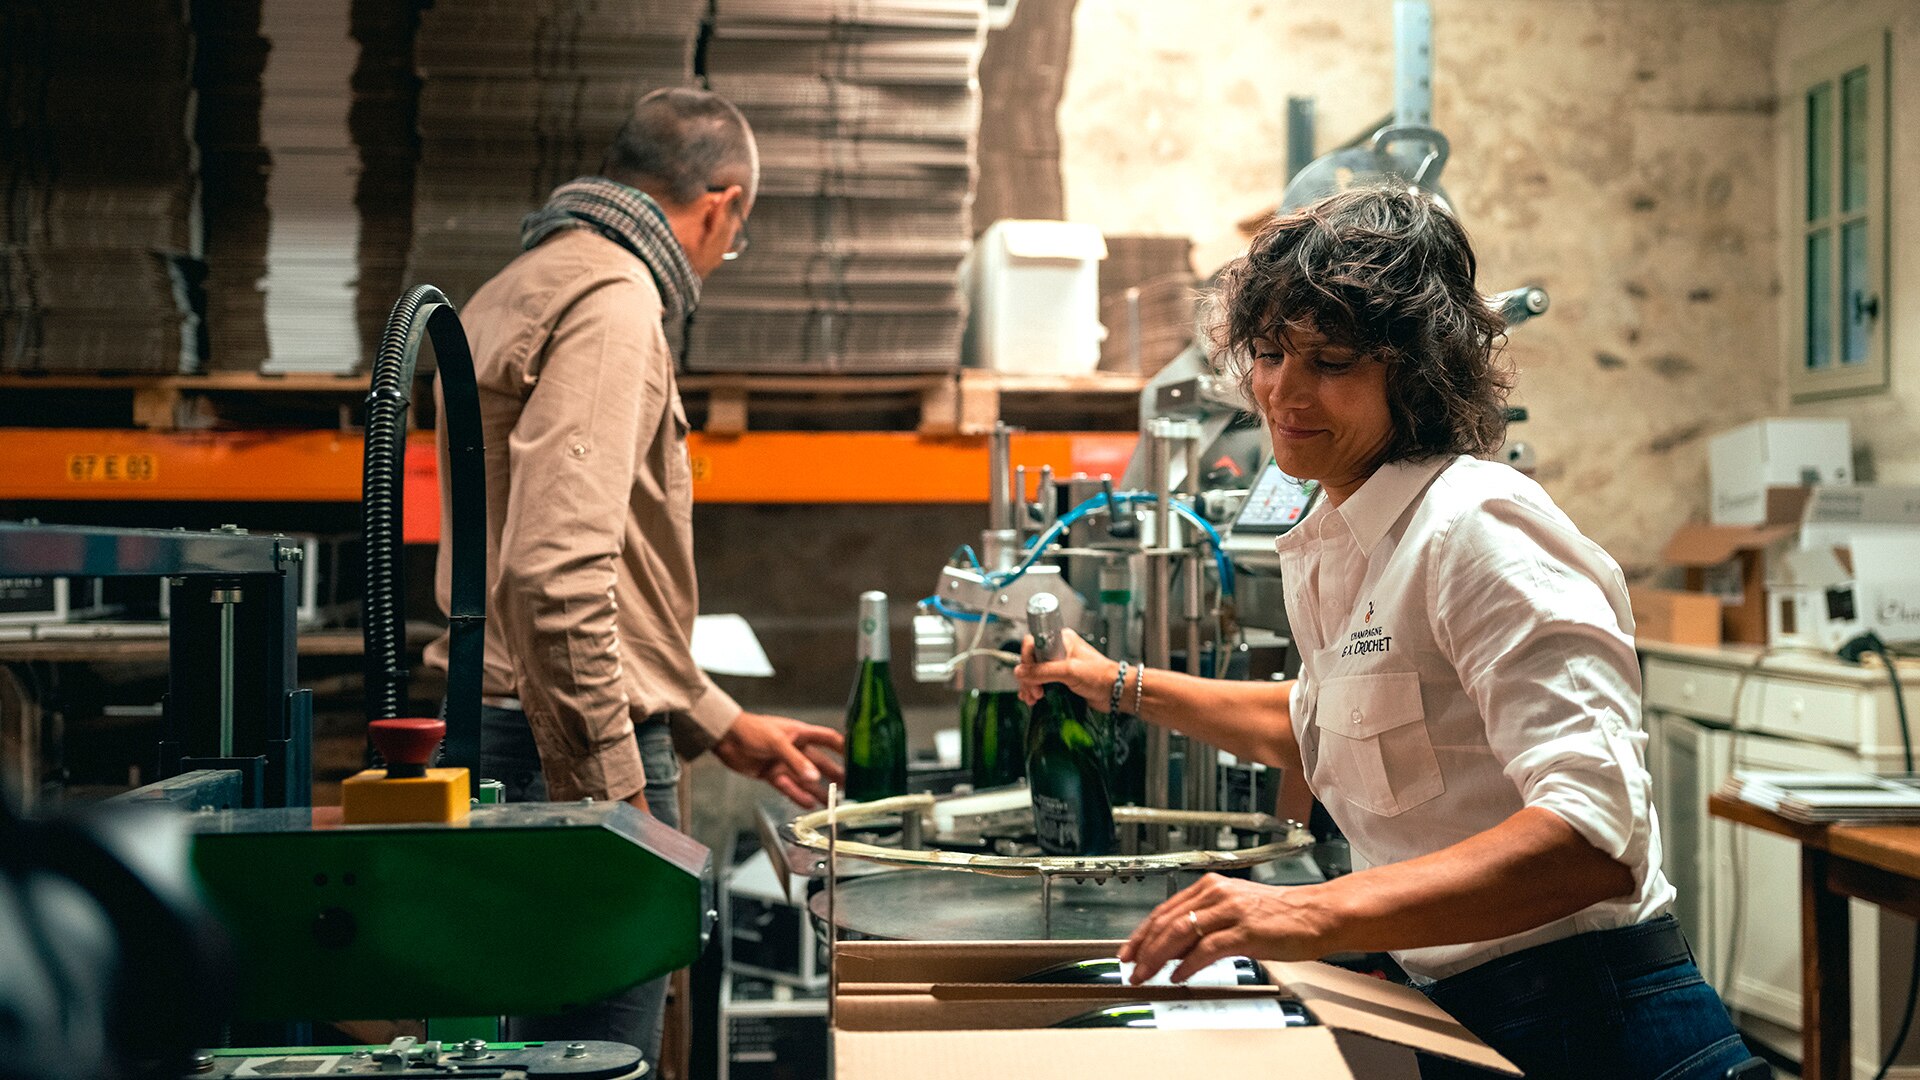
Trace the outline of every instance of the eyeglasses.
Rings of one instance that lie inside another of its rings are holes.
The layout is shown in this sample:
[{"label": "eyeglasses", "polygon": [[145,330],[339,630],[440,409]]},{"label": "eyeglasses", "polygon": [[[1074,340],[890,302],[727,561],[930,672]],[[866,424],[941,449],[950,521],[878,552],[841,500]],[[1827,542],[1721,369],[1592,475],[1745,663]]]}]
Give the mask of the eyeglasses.
[{"label": "eyeglasses", "polygon": [[[722,261],[734,261],[746,253],[750,246],[750,238],[748,232],[746,215],[740,209],[740,202],[736,201],[734,205],[735,212],[740,214],[740,224],[729,250],[722,255]],[[730,190],[732,186],[711,186],[707,189],[709,193],[722,193]]]}]

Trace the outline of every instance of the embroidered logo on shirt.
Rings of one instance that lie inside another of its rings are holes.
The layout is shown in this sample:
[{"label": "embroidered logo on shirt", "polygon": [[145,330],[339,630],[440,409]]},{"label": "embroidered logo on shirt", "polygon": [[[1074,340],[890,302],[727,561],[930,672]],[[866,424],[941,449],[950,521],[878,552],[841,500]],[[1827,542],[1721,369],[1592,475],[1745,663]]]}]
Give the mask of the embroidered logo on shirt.
[{"label": "embroidered logo on shirt", "polygon": [[1347,657],[1389,652],[1392,638],[1383,627],[1371,627],[1350,633],[1348,644],[1342,647],[1340,657]]}]

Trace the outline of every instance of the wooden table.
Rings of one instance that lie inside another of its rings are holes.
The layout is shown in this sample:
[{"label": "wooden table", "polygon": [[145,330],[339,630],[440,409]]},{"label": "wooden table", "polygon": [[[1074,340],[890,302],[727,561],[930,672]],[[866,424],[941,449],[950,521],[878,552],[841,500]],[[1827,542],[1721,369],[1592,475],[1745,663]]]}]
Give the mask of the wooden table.
[{"label": "wooden table", "polygon": [[1802,1028],[1802,1080],[1833,1080],[1851,1075],[1851,1017],[1848,898],[1860,899],[1910,918],[1920,919],[1920,825],[1844,826],[1807,826],[1756,806],[1717,794],[1709,797],[1710,814],[1794,840],[1801,844],[1801,927],[1803,983]]}]

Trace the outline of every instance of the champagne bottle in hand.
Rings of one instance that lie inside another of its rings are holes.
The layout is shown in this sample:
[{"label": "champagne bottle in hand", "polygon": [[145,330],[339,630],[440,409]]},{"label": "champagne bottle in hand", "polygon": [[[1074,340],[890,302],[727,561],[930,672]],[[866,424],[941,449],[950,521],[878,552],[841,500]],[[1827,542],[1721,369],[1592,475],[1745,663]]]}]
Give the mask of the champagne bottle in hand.
[{"label": "champagne bottle in hand", "polygon": [[[1032,707],[1027,736],[1027,770],[1038,842],[1049,855],[1105,855],[1114,852],[1115,840],[1112,806],[1105,778],[1105,748],[1091,720],[1087,703],[1063,684],[1047,684],[1039,701]],[[1029,602],[1028,619],[1036,657],[1043,662],[1066,657],[1057,597],[1038,593]]]}]

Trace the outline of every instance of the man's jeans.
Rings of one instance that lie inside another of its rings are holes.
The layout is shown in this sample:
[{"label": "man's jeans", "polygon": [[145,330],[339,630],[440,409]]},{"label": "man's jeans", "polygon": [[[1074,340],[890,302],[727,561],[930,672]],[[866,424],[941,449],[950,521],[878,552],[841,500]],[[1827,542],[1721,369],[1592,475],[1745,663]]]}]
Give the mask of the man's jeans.
[{"label": "man's jeans", "polygon": [[[508,1018],[506,1038],[517,1041],[605,1040],[629,1044],[641,1050],[650,1066],[657,1067],[668,978],[664,976],[628,989],[610,998],[551,1016]],[[507,802],[547,801],[547,787],[541,771],[539,756],[524,712],[482,705],[481,775],[503,782]],[[680,821],[677,798],[681,767],[665,720],[651,720],[637,726],[636,734],[647,783],[646,800],[653,815],[664,823],[678,829]]]},{"label": "man's jeans", "polygon": [[[1530,1076],[1561,1080],[1719,1080],[1751,1057],[1715,991],[1706,984],[1668,915],[1638,926],[1589,933],[1499,958],[1422,988],[1433,1001]],[[1621,944],[1664,934],[1680,944],[1680,956],[1636,961]],[[1421,1055],[1422,1080],[1439,1080],[1492,1074]]]}]

